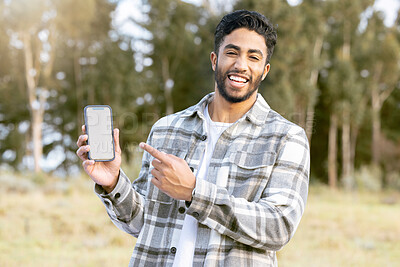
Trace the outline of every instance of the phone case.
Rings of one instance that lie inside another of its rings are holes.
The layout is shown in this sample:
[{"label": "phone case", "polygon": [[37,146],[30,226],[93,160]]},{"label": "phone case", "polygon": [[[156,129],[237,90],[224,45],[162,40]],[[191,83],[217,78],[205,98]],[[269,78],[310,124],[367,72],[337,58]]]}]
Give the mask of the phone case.
[{"label": "phone case", "polygon": [[113,153],[113,157],[110,159],[92,159],[90,155],[90,150],[88,153],[88,159],[93,160],[97,162],[101,162],[112,161],[115,159],[115,146],[113,130],[113,125],[112,108],[108,105],[86,105],[84,109],[84,116],[86,132],[88,135],[88,140],[87,142],[89,146],[90,144],[90,139],[87,120],[87,116],[86,112],[88,108],[95,107],[99,107],[108,108],[110,109],[111,121],[111,133],[112,137]]}]

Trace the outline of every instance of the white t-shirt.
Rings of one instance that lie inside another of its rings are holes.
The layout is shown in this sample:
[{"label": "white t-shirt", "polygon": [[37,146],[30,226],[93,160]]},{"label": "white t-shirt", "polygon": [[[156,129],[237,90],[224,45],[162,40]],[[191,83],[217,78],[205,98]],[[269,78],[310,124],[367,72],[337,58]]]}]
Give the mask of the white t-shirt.
[{"label": "white t-shirt", "polygon": [[[186,215],[184,221],[182,230],[176,253],[174,262],[173,267],[188,267],[192,266],[196,239],[197,234],[198,222],[195,218],[189,215]],[[211,120],[208,111],[208,104],[204,111],[204,113],[206,120],[205,130],[207,134],[207,141],[204,155],[203,155],[198,171],[196,175],[196,179],[204,179],[207,174],[210,161],[212,157],[215,146],[220,136],[232,123],[215,122]]]}]

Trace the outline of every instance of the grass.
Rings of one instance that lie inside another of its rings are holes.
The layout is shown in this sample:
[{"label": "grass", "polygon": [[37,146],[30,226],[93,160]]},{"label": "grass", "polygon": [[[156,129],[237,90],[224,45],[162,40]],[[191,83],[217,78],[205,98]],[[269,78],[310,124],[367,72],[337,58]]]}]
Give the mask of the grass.
[{"label": "grass", "polygon": [[311,187],[306,210],[299,227],[292,240],[278,254],[279,266],[400,266],[400,203],[399,192],[384,192],[371,194],[367,192],[334,192],[324,187]]},{"label": "grass", "polygon": [[0,266],[127,266],[129,262],[135,241],[134,237],[126,234],[115,227],[108,218],[101,203],[94,194],[92,182],[83,179],[78,181],[70,182],[67,190],[63,192],[47,192],[41,187],[29,192],[8,191],[0,193]]},{"label": "grass", "polygon": [[[0,266],[127,266],[135,243],[135,238],[119,230],[110,222],[103,206],[94,194],[92,182],[87,178],[78,178],[70,181],[59,189],[50,183],[21,190],[15,187],[0,186]],[[338,191],[334,192],[324,187],[311,187],[305,214],[293,239],[278,254],[279,266],[400,266],[400,194],[395,192],[385,192],[372,194],[367,192],[350,193]]]}]

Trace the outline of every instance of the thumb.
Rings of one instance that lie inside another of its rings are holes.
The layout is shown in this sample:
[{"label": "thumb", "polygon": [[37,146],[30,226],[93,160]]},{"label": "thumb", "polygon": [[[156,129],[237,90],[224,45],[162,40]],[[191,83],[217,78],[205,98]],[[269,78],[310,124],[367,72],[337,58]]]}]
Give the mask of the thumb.
[{"label": "thumb", "polygon": [[116,128],[114,130],[114,137],[115,149],[116,153],[119,153],[120,155],[121,151],[119,140],[119,130],[120,129]]}]

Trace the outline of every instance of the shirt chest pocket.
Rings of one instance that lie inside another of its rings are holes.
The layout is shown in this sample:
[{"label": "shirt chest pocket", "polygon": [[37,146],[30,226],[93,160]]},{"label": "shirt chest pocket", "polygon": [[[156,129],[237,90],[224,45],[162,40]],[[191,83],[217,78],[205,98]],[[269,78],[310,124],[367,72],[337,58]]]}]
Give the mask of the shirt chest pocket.
[{"label": "shirt chest pocket", "polygon": [[244,198],[250,201],[255,201],[259,199],[262,193],[265,188],[270,177],[276,160],[276,153],[267,151],[254,153],[243,151],[236,151],[231,153],[229,157],[230,167],[227,188],[230,193],[234,196]]},{"label": "shirt chest pocket", "polygon": [[[151,183],[151,181],[154,177],[151,173],[151,171],[154,167],[150,165],[148,177],[149,188],[147,196],[147,199],[158,203],[165,204],[169,204],[171,203],[175,200],[163,192]],[[166,149],[157,149],[160,151],[165,152],[165,153],[174,155],[180,158],[185,159],[187,154],[187,151],[172,148],[168,148]],[[154,159],[153,157],[151,161]]]}]

